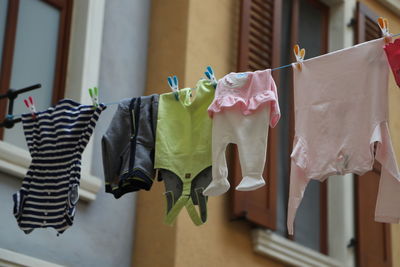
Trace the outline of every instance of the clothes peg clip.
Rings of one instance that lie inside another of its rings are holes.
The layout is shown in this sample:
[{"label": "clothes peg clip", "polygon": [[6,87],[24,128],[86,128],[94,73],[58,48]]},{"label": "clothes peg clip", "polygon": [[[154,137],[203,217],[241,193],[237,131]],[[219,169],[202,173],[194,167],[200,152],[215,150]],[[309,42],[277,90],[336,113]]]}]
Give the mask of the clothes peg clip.
[{"label": "clothes peg clip", "polygon": [[99,99],[98,88],[96,87],[92,88],[94,89],[90,88],[89,89],[89,94],[92,100],[93,105],[93,109],[96,109],[99,105]]},{"label": "clothes peg clip", "polygon": [[297,67],[301,72],[305,54],[305,50],[303,47],[300,51],[300,48],[298,44],[296,44],[293,49],[296,59],[297,63]]},{"label": "clothes peg clip", "polygon": [[378,20],[378,24],[380,28],[386,44],[392,42],[392,36],[389,31],[389,24],[387,19],[385,18],[379,17]]},{"label": "clothes peg clip", "polygon": [[178,79],[176,75],[172,76],[168,76],[167,81],[168,79],[168,83],[171,89],[174,93],[174,95],[177,101],[179,101],[179,84]]},{"label": "clothes peg clip", "polygon": [[28,99],[24,99],[24,102],[26,106],[30,111],[32,115],[33,119],[36,119],[36,117],[35,113],[37,112],[35,106],[33,99],[33,97],[31,96],[29,96]]},{"label": "clothes peg clip", "polygon": [[204,72],[208,80],[210,80],[210,81],[216,89],[217,81],[217,80],[214,73],[213,68],[212,70],[211,66],[207,66],[206,71],[207,72]]}]

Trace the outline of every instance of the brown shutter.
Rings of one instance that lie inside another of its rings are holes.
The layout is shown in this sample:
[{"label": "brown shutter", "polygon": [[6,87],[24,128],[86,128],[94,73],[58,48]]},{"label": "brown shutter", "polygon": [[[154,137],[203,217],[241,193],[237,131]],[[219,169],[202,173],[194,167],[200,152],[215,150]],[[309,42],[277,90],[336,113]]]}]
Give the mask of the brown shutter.
[{"label": "brown shutter", "polygon": [[[265,69],[275,67],[279,65],[280,45],[280,40],[281,10],[282,4],[281,0],[242,0],[241,5],[241,13],[238,60],[238,71],[252,71]],[[244,218],[253,223],[272,229],[276,229],[276,201],[277,179],[277,155],[278,133],[276,129],[270,129],[268,143],[267,160],[263,175],[266,180],[266,186],[254,191],[248,192],[242,192],[234,190],[242,178],[240,163],[236,146],[233,151],[230,172],[230,180],[232,184],[233,206],[233,218]],[[276,83],[279,80],[275,72],[274,76]]]},{"label": "brown shutter", "polygon": [[[390,224],[378,223],[374,221],[374,214],[378,189],[380,176],[380,166],[376,161],[373,170],[360,177],[356,177],[355,183],[356,191],[356,199],[357,221],[356,225],[357,233],[357,265],[362,267],[375,266],[388,267],[392,265],[391,254]],[[377,21],[377,16],[363,4],[358,3],[357,8],[357,19],[356,42],[359,43],[381,37],[381,33]]]}]

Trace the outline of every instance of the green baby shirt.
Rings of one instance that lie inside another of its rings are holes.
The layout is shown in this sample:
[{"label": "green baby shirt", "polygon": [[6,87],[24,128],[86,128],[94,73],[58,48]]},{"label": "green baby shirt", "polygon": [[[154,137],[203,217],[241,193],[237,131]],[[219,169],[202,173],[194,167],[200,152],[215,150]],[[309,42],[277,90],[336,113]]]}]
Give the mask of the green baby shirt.
[{"label": "green baby shirt", "polygon": [[[183,192],[177,196],[176,192],[168,191],[166,194],[168,205],[167,215],[164,222],[171,224],[175,221],[176,217],[182,208],[185,207],[194,223],[198,226],[206,221],[206,197],[202,195],[203,188],[194,188],[192,181],[196,178],[205,180],[209,176],[210,183],[211,179],[211,171],[206,171],[209,175],[199,175],[201,172],[212,165],[211,142],[212,121],[208,115],[207,110],[214,98],[215,89],[210,81],[206,80],[199,80],[195,89],[185,88],[178,91],[179,102],[173,92],[160,95],[156,134],[155,155],[155,168],[160,169],[161,178],[166,172],[162,170],[167,170],[174,174],[178,180],[179,186]],[[194,207],[194,203],[199,205],[201,213],[201,219]],[[191,193],[195,192],[196,199],[191,199]],[[163,179],[166,184],[166,188],[171,187],[167,185],[168,179]],[[202,184],[196,181],[196,184]]]},{"label": "green baby shirt", "polygon": [[155,167],[169,170],[179,176],[182,180],[194,177],[207,167],[211,166],[212,162],[211,155],[211,139],[212,121],[208,115],[207,110],[213,99],[215,90],[211,83],[207,80],[199,80],[196,86],[194,98],[191,102],[190,96],[193,89],[187,88],[179,90],[179,101],[177,101],[173,92],[160,95],[157,125],[156,138]]}]

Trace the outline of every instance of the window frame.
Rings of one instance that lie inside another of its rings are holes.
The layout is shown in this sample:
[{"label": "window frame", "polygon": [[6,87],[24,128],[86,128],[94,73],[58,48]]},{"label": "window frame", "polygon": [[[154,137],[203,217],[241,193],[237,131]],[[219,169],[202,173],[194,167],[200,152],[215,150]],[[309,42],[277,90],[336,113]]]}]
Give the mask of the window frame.
[{"label": "window frame", "polygon": [[[326,180],[319,184],[320,188],[320,252],[323,254],[328,254],[328,211],[327,213],[328,205],[328,184]],[[323,17],[322,26],[324,30],[322,37],[321,48],[320,54],[322,55],[328,53],[329,39],[329,31],[330,9],[329,5],[318,0],[306,0],[312,5],[323,12],[325,16]],[[299,24],[300,0],[293,0],[291,32],[291,44],[299,44]],[[294,114],[294,93],[292,93],[290,99],[289,118],[289,156],[293,149],[293,143],[295,131]],[[296,240],[296,231],[293,236],[286,236],[291,240]],[[291,61],[294,62],[296,61],[293,53],[291,53]],[[291,163],[290,157],[288,160],[288,167]],[[292,88],[294,88],[292,77],[291,79]],[[287,192],[289,196],[289,186]]]},{"label": "window frame", "polygon": [[[57,103],[57,101],[63,98],[65,90],[65,84],[67,72],[67,66],[70,37],[70,34],[72,14],[73,0],[38,0],[60,10],[60,19],[57,43],[57,49],[54,75],[52,103],[53,104]],[[0,51],[3,54],[0,71],[0,94],[6,93],[10,86],[12,74],[13,59],[15,50],[16,39],[18,23],[19,8],[20,0],[9,0],[7,9],[6,27],[4,39],[3,51]],[[4,118],[7,112],[7,99],[3,99],[0,103],[0,118]],[[0,140],[3,140],[4,134],[4,128],[0,128]]]},{"label": "window frame", "polygon": [[[355,235],[354,200],[354,188],[352,174],[347,175],[333,178],[327,180],[328,185],[327,192],[328,197],[327,206],[328,231],[327,250],[327,255],[311,250],[288,239],[284,238],[270,230],[263,228],[257,228],[252,231],[253,248],[255,252],[277,260],[282,263],[311,265],[316,266],[323,264],[327,266],[355,266],[355,248],[346,246]],[[349,23],[354,17],[354,12],[356,5],[356,0],[339,1],[335,0],[320,0],[330,7],[328,48],[329,52],[345,48],[354,45],[354,29],[349,27]],[[307,263],[303,262],[302,259],[308,259]]]},{"label": "window frame", "polygon": [[[99,83],[100,60],[104,18],[105,0],[80,0],[74,2],[72,8],[72,16],[70,33],[68,58],[66,66],[65,92],[64,97],[73,99],[81,103],[92,103],[87,89]],[[0,172],[8,174],[18,179],[24,178],[30,163],[31,159],[29,152],[4,141],[0,141]],[[82,175],[79,193],[80,200],[89,201],[94,201],[98,192],[102,186],[102,179],[91,174],[91,164],[93,156],[93,138],[91,138],[82,156]],[[62,0],[49,0],[49,2],[56,4]]]}]

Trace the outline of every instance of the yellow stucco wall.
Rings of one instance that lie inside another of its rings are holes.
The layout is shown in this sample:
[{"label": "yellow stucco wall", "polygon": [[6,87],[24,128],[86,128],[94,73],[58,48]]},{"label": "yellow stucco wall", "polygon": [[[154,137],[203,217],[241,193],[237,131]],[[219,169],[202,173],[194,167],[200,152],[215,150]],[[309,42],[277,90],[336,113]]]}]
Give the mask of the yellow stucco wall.
[{"label": "yellow stucco wall", "polygon": [[[167,76],[176,74],[179,78],[181,87],[192,87],[202,75],[206,66],[211,65],[216,73],[217,77],[235,70],[237,43],[236,38],[239,0],[176,0],[172,1],[152,0],[147,87],[146,94],[168,92],[169,88],[166,81]],[[156,183],[150,192],[139,192],[138,199],[133,263],[135,267],[159,266],[174,267],[193,266],[228,266],[232,267],[243,266],[265,267],[282,265],[253,252],[251,238],[251,228],[248,223],[240,221],[229,222],[229,195],[210,198],[208,203],[209,211],[208,221],[204,226],[195,227],[184,210],[180,215],[174,227],[169,227],[163,224],[163,218],[165,211],[164,189],[162,183]],[[390,99],[390,126],[397,155],[400,159],[400,121],[398,117],[400,113],[400,91],[394,83],[391,76]],[[391,23],[391,32],[400,33],[399,18],[373,0],[362,0],[377,13],[388,18]],[[392,225],[393,266],[400,266],[400,226]]]},{"label": "yellow stucco wall", "polygon": [[[198,79],[203,77],[206,66],[211,65],[216,73],[217,77],[235,70],[237,42],[236,38],[239,0],[185,0],[169,1],[168,5],[162,0],[153,0],[152,4],[147,89],[146,94],[169,92],[166,79],[168,75],[178,74],[181,88],[194,86]],[[234,267],[251,266],[255,267],[282,266],[267,258],[254,253],[251,240],[251,226],[245,222],[229,222],[228,195],[210,198],[208,204],[209,217],[206,224],[197,228],[183,209],[173,228],[163,225],[163,218],[165,211],[164,189],[162,183],[156,183],[150,192],[140,192],[138,197],[133,264],[134,267],[159,266],[193,266],[227,266]]]},{"label": "yellow stucco wall", "polygon": [[[390,74],[389,91],[389,117],[390,123],[389,123],[392,140],[398,161],[398,164],[400,164],[400,107],[400,89],[395,82],[392,74]],[[378,15],[386,18],[389,20],[390,28],[390,33],[400,33],[400,20],[399,16],[392,12],[387,8],[383,6],[375,0],[361,0],[359,1],[365,4]],[[391,228],[392,236],[392,246],[393,266],[400,267],[400,224],[392,224]]]}]

